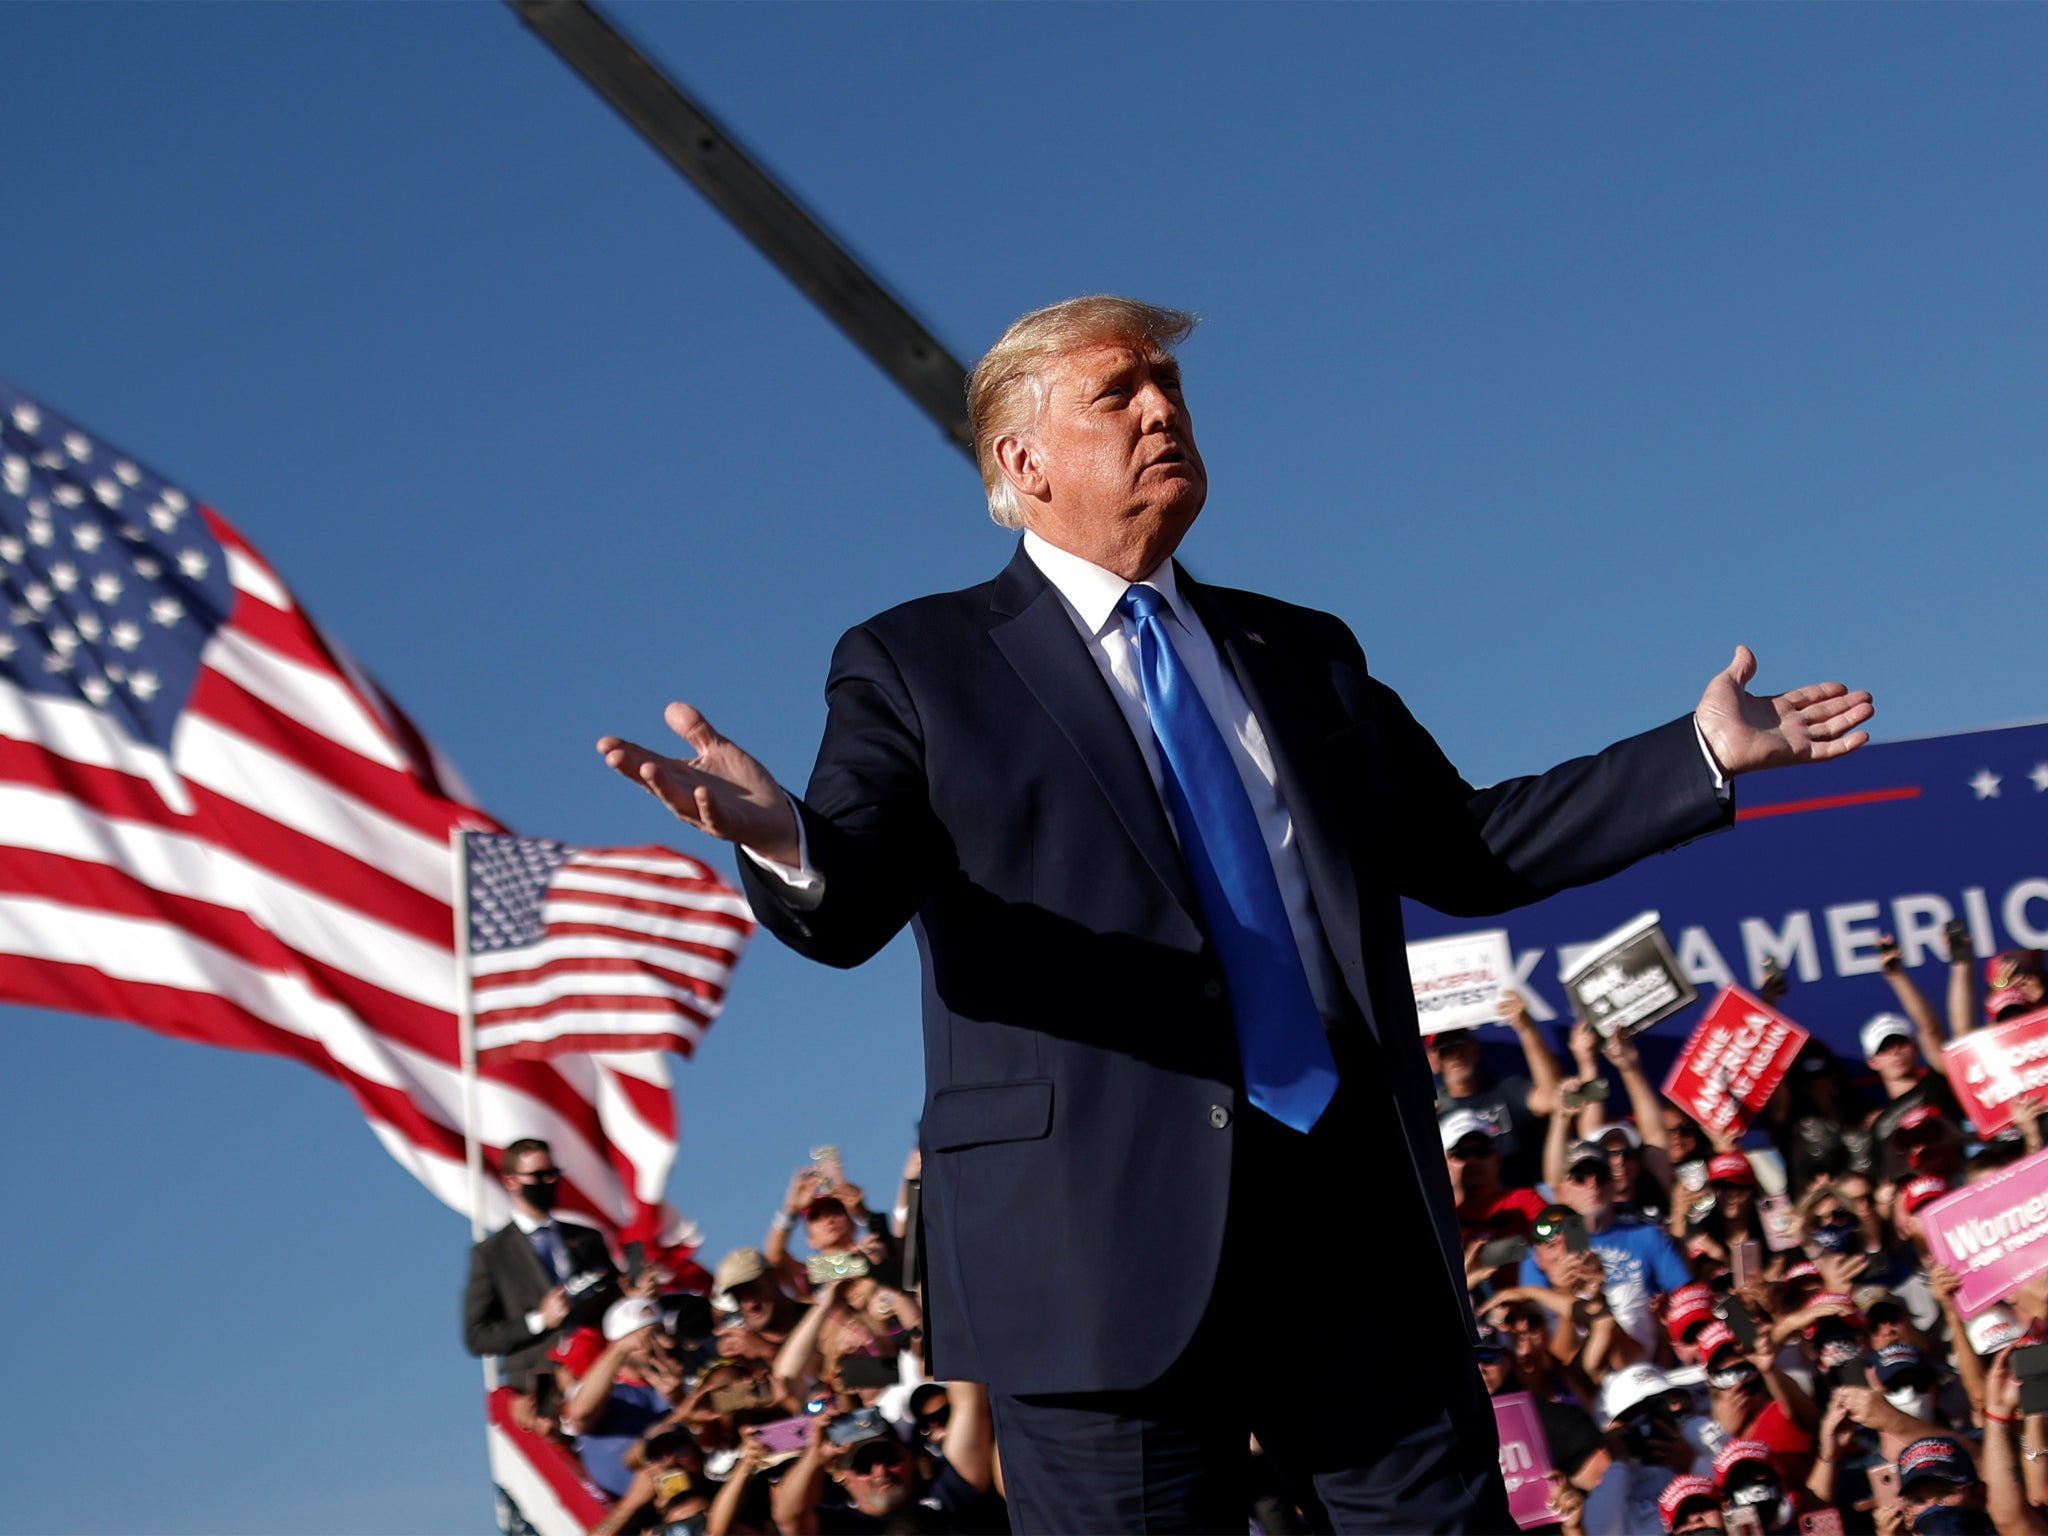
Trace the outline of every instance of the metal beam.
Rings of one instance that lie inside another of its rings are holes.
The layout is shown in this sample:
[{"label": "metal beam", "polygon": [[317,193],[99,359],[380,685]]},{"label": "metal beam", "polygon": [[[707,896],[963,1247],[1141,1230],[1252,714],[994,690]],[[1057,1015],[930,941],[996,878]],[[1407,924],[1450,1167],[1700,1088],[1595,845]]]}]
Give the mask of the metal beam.
[{"label": "metal beam", "polygon": [[506,0],[524,21],[872,359],[971,461],[972,441],[967,422],[964,369],[909,310],[699,104],[584,0]]}]

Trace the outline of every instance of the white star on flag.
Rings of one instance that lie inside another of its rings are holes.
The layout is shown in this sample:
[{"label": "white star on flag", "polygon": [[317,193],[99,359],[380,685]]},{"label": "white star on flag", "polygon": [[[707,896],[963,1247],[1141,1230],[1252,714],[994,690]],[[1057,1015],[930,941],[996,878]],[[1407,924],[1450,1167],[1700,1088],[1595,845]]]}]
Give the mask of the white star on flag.
[{"label": "white star on flag", "polygon": [[2038,792],[2048,793],[2048,762],[2035,764],[2029,776]]},{"label": "white star on flag", "polygon": [[1987,767],[1980,770],[1978,774],[1968,781],[1978,801],[2000,797],[2001,776],[1994,773]]}]

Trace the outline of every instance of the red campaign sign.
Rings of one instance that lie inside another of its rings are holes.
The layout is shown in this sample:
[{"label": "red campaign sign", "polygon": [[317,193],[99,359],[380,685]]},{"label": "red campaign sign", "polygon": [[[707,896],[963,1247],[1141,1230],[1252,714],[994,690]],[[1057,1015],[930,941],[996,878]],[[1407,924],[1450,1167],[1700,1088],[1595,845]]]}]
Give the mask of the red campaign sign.
[{"label": "red campaign sign", "polygon": [[1510,1512],[1521,1528],[1556,1524],[1557,1518],[1549,1503],[1552,1492],[1553,1463],[1533,1397],[1525,1391],[1499,1394],[1492,1399],[1497,1424],[1501,1473],[1508,1493]]},{"label": "red campaign sign", "polygon": [[1715,998],[1672,1066],[1661,1092],[1710,1131],[1741,1130],[1767,1101],[1810,1036],[1809,1032],[1747,991],[1731,985]]},{"label": "red campaign sign", "polygon": [[1980,1137],[1988,1137],[2013,1124],[2012,1101],[2023,1092],[2048,1097],[2048,1007],[2010,1021],[1973,1032],[1944,1047],[1948,1081]]}]

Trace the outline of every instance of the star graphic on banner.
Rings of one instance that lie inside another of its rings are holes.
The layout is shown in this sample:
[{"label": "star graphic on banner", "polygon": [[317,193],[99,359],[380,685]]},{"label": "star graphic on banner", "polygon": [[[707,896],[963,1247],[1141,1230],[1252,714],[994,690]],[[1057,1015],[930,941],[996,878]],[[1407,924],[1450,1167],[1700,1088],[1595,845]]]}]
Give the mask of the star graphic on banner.
[{"label": "star graphic on banner", "polygon": [[2048,793],[2048,762],[2042,762],[2035,765],[2029,776],[2038,792]]},{"label": "star graphic on banner", "polygon": [[1980,801],[1999,797],[2000,793],[2001,776],[1994,773],[1987,767],[1981,769],[1968,783],[1975,793],[1976,799]]}]

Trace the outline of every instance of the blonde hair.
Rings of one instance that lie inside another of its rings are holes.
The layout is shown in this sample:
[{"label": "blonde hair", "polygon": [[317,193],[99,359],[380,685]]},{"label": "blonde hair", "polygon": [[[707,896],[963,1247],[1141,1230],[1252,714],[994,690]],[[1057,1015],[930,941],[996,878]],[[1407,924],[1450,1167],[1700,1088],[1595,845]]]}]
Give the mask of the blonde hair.
[{"label": "blonde hair", "polygon": [[1145,346],[1169,354],[1199,323],[1194,314],[1113,295],[1093,295],[1074,298],[1027,313],[1010,324],[992,348],[976,364],[968,380],[969,423],[993,521],[1012,530],[1024,527],[1023,511],[996,460],[994,445],[1000,437],[1025,432],[1034,424],[1045,400],[1040,371],[1055,358],[1084,348],[1106,345]]}]

